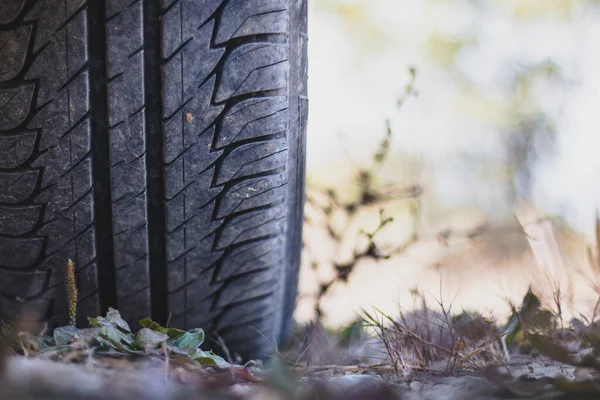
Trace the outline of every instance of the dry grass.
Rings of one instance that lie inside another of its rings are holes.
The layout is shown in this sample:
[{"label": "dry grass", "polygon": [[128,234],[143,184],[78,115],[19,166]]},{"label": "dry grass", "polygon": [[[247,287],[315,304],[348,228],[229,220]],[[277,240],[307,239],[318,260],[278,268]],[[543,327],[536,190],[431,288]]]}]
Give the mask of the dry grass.
[{"label": "dry grass", "polygon": [[502,362],[504,357],[502,333],[492,321],[475,312],[463,312],[453,316],[449,309],[440,303],[441,311],[431,310],[424,301],[421,308],[409,313],[400,312],[400,318],[395,318],[378,311],[374,313],[365,312],[365,324],[374,329],[385,348],[390,361],[398,375],[405,376],[415,371],[427,371],[436,366],[440,373],[453,374],[462,371],[478,371],[487,364],[494,362]]}]

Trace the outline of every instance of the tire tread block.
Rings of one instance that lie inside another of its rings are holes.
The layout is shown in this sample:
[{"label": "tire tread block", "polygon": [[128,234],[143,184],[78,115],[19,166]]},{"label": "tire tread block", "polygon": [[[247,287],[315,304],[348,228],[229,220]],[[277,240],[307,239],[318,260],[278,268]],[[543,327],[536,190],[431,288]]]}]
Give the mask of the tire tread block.
[{"label": "tire tread block", "polygon": [[281,34],[287,32],[289,23],[288,0],[260,0],[251,2],[237,1],[230,2],[225,8],[223,12],[222,21],[216,36],[216,43],[220,44],[234,38],[252,35],[263,34]]},{"label": "tire tread block", "polygon": [[[25,25],[9,31],[0,31],[0,55],[0,82],[7,81],[16,77],[20,72],[25,62],[27,51],[27,45],[29,42],[32,29],[32,25]],[[1,6],[0,7],[1,14]]]},{"label": "tire tread block", "polygon": [[255,92],[283,89],[288,87],[289,64],[286,44],[270,43],[249,43],[238,47],[229,55],[223,68],[221,82],[216,95],[216,102],[222,102],[232,97]]},{"label": "tire tread block", "polygon": [[34,84],[25,84],[15,88],[8,88],[0,89],[0,130],[7,130],[12,129],[20,125],[25,119],[30,111],[32,105],[34,90]]}]

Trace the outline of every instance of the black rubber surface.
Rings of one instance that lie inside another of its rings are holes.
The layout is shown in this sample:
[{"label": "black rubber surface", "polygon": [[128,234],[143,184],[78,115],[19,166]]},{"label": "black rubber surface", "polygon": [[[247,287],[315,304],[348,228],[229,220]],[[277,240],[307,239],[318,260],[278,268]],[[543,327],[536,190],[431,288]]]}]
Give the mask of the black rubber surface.
[{"label": "black rubber surface", "polygon": [[67,323],[67,306],[62,281],[68,257],[75,262],[80,296],[78,321],[85,326],[85,316],[102,314],[109,306],[117,307],[131,323],[148,316],[176,327],[199,327],[218,332],[233,349],[246,356],[262,355],[289,332],[296,297],[302,221],[306,114],[306,0],[87,0],[0,1],[0,319],[22,318],[47,321],[54,325]]}]

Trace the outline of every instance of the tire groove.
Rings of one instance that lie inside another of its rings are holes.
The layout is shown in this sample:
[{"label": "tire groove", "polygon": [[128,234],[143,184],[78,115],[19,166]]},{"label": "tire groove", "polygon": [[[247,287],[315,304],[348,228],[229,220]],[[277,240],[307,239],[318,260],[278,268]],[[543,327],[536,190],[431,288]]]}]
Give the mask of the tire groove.
[{"label": "tire groove", "polygon": [[5,22],[0,25],[3,29],[13,29],[21,26],[25,23],[24,20],[25,17],[29,12],[33,6],[32,2],[24,2],[24,3],[21,9],[18,13],[12,20]]},{"label": "tire groove", "polygon": [[[86,8],[86,4],[81,5],[77,10],[73,11],[71,15],[62,23],[58,25],[58,26],[54,31],[54,33],[56,33],[67,26],[74,19]],[[90,5],[94,3],[94,0],[90,1]]]},{"label": "tire groove", "polygon": [[90,101],[92,144],[93,183],[94,189],[94,217],[96,224],[96,250],[98,267],[98,286],[101,311],[106,310],[110,307],[117,307],[117,295],[115,281],[114,245],[112,235],[113,228],[112,223],[111,184],[109,155],[108,118],[107,102],[108,98],[107,87],[106,46],[105,3],[101,1],[90,1],[88,7],[88,25],[89,29],[88,42],[90,71],[89,76],[90,82]]},{"label": "tire groove", "polygon": [[152,318],[159,323],[164,324],[167,320],[168,315],[167,294],[167,259],[165,234],[166,230],[165,205],[163,201],[165,197],[164,172],[163,167],[163,135],[161,122],[162,108],[162,95],[160,90],[162,86],[161,63],[161,6],[159,0],[149,0],[144,2],[143,8],[144,44],[144,75],[146,131],[146,172],[148,200],[147,214],[148,226],[149,261],[151,306]]}]

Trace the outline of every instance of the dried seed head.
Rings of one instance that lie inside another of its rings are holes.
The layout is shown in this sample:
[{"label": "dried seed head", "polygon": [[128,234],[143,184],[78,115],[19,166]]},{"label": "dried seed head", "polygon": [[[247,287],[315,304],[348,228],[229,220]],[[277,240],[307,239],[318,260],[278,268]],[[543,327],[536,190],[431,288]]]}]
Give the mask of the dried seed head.
[{"label": "dried seed head", "polygon": [[75,267],[73,261],[69,258],[67,265],[65,276],[65,284],[68,303],[69,311],[69,315],[70,325],[75,326],[76,324],[76,320],[77,306],[78,296],[75,273]]}]

